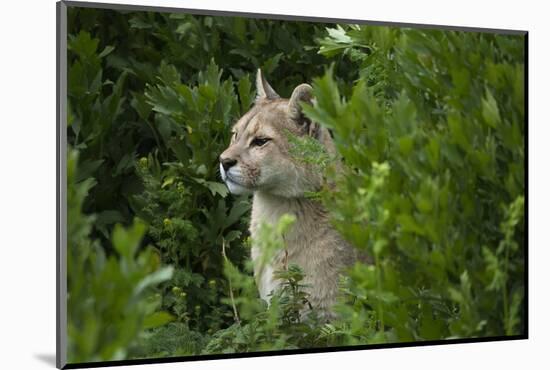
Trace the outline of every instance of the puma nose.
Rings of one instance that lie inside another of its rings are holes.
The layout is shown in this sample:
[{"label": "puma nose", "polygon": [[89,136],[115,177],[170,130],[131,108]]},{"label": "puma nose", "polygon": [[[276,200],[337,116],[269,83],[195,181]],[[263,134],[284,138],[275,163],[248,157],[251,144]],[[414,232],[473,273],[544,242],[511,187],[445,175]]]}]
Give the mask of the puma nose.
[{"label": "puma nose", "polygon": [[237,163],[237,160],[230,158],[224,158],[220,160],[220,161],[224,170],[227,171],[233,166]]}]

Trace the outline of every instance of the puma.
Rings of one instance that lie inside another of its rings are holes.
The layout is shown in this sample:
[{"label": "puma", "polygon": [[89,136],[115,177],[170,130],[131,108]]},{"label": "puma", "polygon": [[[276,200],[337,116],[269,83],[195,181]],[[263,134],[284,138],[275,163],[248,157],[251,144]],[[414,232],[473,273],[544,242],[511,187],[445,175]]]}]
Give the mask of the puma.
[{"label": "puma", "polygon": [[[281,284],[273,276],[274,272],[291,263],[299,265],[305,273],[304,282],[310,305],[327,318],[333,317],[331,309],[337,299],[339,275],[343,268],[354,263],[357,257],[355,249],[340,236],[330,223],[328,214],[320,202],[307,198],[305,193],[318,190],[322,185],[322,173],[291,156],[289,150],[288,133],[301,137],[308,135],[319,141],[328,153],[335,154],[335,149],[329,130],[303,116],[300,103],[312,104],[312,87],[306,83],[297,86],[289,99],[283,99],[273,89],[258,69],[256,81],[257,96],[253,107],[239,119],[232,129],[232,138],[229,146],[220,156],[220,170],[222,178],[232,194],[253,193],[253,198],[250,231],[253,242],[250,256],[254,263],[254,273],[260,295],[264,300],[269,300],[269,294]],[[295,215],[296,221],[285,236],[286,250],[280,252],[268,263],[262,266],[259,262],[263,252],[254,242],[261,222],[276,224],[283,214]]]}]

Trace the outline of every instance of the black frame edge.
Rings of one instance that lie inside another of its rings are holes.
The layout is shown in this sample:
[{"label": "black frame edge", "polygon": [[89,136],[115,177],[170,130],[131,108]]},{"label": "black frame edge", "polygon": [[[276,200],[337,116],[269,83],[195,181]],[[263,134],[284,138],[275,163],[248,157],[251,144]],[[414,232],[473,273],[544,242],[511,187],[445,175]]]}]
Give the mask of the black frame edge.
[{"label": "black frame edge", "polygon": [[193,362],[198,361],[260,357],[306,354],[337,352],[346,352],[362,350],[387,349],[441,345],[460,344],[478,344],[486,342],[508,341],[515,340],[523,340],[528,339],[526,335],[518,335],[514,336],[483,337],[475,338],[453,339],[417,342],[408,342],[396,344],[380,344],[362,345],[342,347],[334,347],[271,351],[257,352],[249,352],[226,354],[213,354],[193,356],[179,356],[162,358],[136,359],[112,361],[108,361],[68,364],[62,369],[96,368],[103,367],[167,363],[182,362]]},{"label": "black frame edge", "polygon": [[526,32],[524,36],[524,69],[523,73],[524,95],[524,107],[525,113],[524,122],[525,128],[523,153],[524,151],[524,162],[523,166],[525,179],[524,182],[525,189],[523,191],[525,195],[525,199],[523,212],[523,216],[525,224],[524,228],[525,238],[524,242],[525,244],[524,250],[525,256],[525,270],[523,279],[525,286],[524,304],[525,326],[524,330],[526,338],[529,338],[529,32]]}]

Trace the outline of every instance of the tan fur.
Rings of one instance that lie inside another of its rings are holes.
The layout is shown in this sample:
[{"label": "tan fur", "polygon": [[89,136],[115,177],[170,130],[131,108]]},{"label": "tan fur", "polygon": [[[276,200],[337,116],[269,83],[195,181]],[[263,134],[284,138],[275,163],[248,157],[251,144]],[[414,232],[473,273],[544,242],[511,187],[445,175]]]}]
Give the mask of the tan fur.
[{"label": "tan fur", "polygon": [[[311,86],[303,84],[297,87],[290,99],[281,99],[268,84],[259,71],[257,81],[258,95],[254,107],[237,122],[233,129],[234,135],[230,144],[220,157],[221,162],[236,161],[227,171],[219,164],[223,179],[233,193],[253,192],[253,202],[250,229],[252,240],[256,237],[260,223],[265,222],[275,225],[283,214],[293,214],[296,218],[296,222],[285,236],[286,252],[282,251],[266,266],[260,266],[262,251],[256,245],[252,246],[251,256],[255,266],[255,274],[261,297],[269,301],[269,295],[280,283],[273,278],[273,271],[283,269],[285,262],[298,264],[305,272],[305,282],[311,305],[329,317],[338,292],[339,274],[343,267],[351,265],[356,259],[355,251],[330,225],[328,214],[319,202],[305,198],[304,192],[319,190],[322,179],[318,171],[291,157],[286,129],[296,135],[311,135],[321,142],[331,154],[335,149],[328,131],[302,116],[299,102],[311,102]],[[270,138],[268,142],[260,147],[252,143],[253,138]]]}]

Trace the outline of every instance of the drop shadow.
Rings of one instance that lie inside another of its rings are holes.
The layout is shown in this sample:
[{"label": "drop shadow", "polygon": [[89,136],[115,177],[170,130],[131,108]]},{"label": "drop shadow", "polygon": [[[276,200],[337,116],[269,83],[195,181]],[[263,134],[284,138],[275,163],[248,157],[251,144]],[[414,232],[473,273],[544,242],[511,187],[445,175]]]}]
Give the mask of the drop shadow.
[{"label": "drop shadow", "polygon": [[39,360],[48,365],[53,366],[51,367],[56,367],[56,355],[54,354],[48,353],[50,354],[35,354],[34,357]]}]

